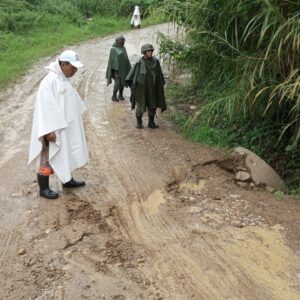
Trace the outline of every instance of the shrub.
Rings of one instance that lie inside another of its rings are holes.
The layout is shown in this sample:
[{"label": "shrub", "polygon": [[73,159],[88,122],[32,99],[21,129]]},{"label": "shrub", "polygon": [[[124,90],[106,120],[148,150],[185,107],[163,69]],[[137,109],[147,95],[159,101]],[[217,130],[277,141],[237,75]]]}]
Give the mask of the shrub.
[{"label": "shrub", "polygon": [[20,11],[22,12],[5,13],[1,13],[0,16],[0,30],[3,31],[17,33],[26,33],[30,30],[38,26],[42,16],[40,15],[36,12],[24,11]]},{"label": "shrub", "polygon": [[[300,168],[299,150],[300,146],[300,77],[299,73],[300,63],[299,57],[300,43],[300,6],[299,1],[273,0],[268,1],[254,0],[241,0],[224,1],[208,0],[204,1],[190,0],[163,0],[161,8],[165,14],[182,26],[186,33],[186,46],[179,55],[175,53],[173,57],[181,60],[193,75],[193,84],[202,100],[201,108],[193,121],[196,125],[198,119],[205,120],[208,125],[229,130],[233,127],[234,140],[240,143],[246,143],[257,151],[287,178],[289,173],[300,174]],[[170,55],[174,47],[170,43]]]},{"label": "shrub", "polygon": [[35,9],[34,8],[33,6],[26,2],[21,0],[1,0],[0,3],[0,11],[3,12],[11,13],[14,12],[18,12],[30,9],[31,10]]},{"label": "shrub", "polygon": [[62,15],[63,16],[70,20],[72,23],[80,25],[84,24],[85,20],[83,16],[79,10],[72,2],[72,1],[49,0],[44,0],[38,6],[41,11],[46,13]]}]

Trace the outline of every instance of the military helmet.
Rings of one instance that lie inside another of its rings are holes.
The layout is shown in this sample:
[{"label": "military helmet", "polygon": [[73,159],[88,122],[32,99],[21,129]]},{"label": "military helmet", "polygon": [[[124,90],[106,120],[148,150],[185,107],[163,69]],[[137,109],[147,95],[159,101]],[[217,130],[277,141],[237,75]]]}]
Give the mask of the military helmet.
[{"label": "military helmet", "polygon": [[117,43],[125,41],[125,37],[123,36],[118,36],[115,40],[116,44]]},{"label": "military helmet", "polygon": [[144,44],[141,48],[141,53],[144,54],[145,54],[145,52],[150,50],[154,50],[154,49],[153,45],[149,44]]}]

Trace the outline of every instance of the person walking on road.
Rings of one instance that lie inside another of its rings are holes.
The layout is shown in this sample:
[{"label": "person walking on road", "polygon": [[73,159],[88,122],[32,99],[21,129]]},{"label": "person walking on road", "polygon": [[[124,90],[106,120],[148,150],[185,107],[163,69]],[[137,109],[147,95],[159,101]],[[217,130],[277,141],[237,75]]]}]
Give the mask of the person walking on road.
[{"label": "person walking on road", "polygon": [[49,187],[49,176],[54,173],[62,182],[64,188],[77,188],[85,185],[85,181],[76,181],[72,176],[72,171],[84,165],[88,162],[88,152],[83,124],[82,115],[86,109],[85,105],[77,92],[70,82],[70,78],[75,75],[77,69],[83,66],[75,52],[71,50],[66,50],[60,55],[56,61],[49,64],[46,68],[48,73],[39,86],[35,104],[32,127],[29,160],[29,166],[38,164],[39,168],[37,176],[41,196],[48,199],[55,199],[59,196],[57,192],[52,191]]},{"label": "person walking on road", "polygon": [[[125,38],[122,36],[120,36],[115,39],[115,42],[111,48],[107,68],[106,72],[107,86],[112,82],[112,77],[114,80],[114,85],[113,92],[112,101],[119,102],[119,100],[125,100],[123,94],[124,86],[128,87],[125,81],[127,75],[131,68],[131,65],[127,53],[125,46]],[[118,98],[117,95],[118,90],[119,92]]]},{"label": "person walking on road", "polygon": [[131,20],[130,25],[131,23],[131,28],[140,28],[141,26],[141,16],[139,6],[135,6],[135,7]]},{"label": "person walking on road", "polygon": [[164,90],[165,81],[160,64],[159,60],[153,56],[154,48],[151,44],[146,44],[141,47],[141,52],[143,56],[131,69],[126,79],[126,82],[131,89],[131,108],[134,109],[136,105],[136,116],[137,122],[136,127],[139,129],[143,128],[142,119],[143,114],[147,109],[149,118],[148,127],[154,129],[159,127],[154,120],[157,108],[160,108],[162,112],[166,110],[166,104]]}]

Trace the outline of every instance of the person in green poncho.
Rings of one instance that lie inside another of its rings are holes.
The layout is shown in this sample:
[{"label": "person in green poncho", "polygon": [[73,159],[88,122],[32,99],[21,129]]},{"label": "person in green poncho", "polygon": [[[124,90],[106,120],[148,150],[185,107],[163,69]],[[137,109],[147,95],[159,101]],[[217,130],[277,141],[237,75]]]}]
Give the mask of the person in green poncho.
[{"label": "person in green poncho", "polygon": [[[127,86],[125,79],[131,68],[131,66],[126,50],[124,46],[125,42],[125,38],[122,36],[120,36],[115,39],[115,42],[111,48],[106,72],[107,86],[112,82],[112,77],[114,80],[114,86],[112,100],[113,101],[119,102],[119,100],[124,100],[123,91],[125,86]],[[119,90],[119,96],[116,95]]]},{"label": "person in green poncho", "polygon": [[137,122],[136,127],[139,129],[143,128],[142,119],[143,114],[147,109],[149,118],[148,127],[154,129],[159,127],[154,120],[156,113],[156,109],[160,108],[162,112],[166,110],[166,104],[164,92],[165,79],[164,78],[158,58],[153,57],[154,47],[150,44],[146,44],[141,47],[141,52],[143,56],[131,69],[125,80],[127,84],[131,89],[131,108],[134,109],[136,105],[136,116]]}]

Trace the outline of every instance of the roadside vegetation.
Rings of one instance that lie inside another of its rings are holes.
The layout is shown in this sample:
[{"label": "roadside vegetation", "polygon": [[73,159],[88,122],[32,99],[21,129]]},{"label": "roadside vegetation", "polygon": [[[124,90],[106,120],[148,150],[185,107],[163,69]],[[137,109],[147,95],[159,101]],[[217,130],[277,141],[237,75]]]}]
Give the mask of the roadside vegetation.
[{"label": "roadside vegetation", "polygon": [[130,29],[129,21],[135,5],[139,5],[144,17],[148,16],[148,18],[143,20],[143,27],[154,23],[161,22],[160,18],[153,18],[149,17],[152,8],[156,1],[145,0],[141,1],[121,0],[0,0],[0,89],[19,78],[35,62],[45,56],[51,55],[67,45],[78,43],[93,38],[103,36]]},{"label": "roadside vegetation", "polygon": [[163,0],[159,11],[169,16],[171,20],[179,24],[184,33],[185,39],[181,34],[177,41],[172,41],[161,35],[161,54],[171,59],[176,65],[192,75],[191,85],[185,86],[176,84],[171,86],[169,92],[174,103],[178,108],[196,106],[196,110],[180,109],[171,114],[171,118],[178,124],[185,135],[198,142],[230,147],[238,145],[247,147],[260,155],[275,168],[294,192],[299,193],[300,163],[300,89],[299,59],[300,41],[300,1],[289,0],[236,0],[228,1],[202,0]]}]

